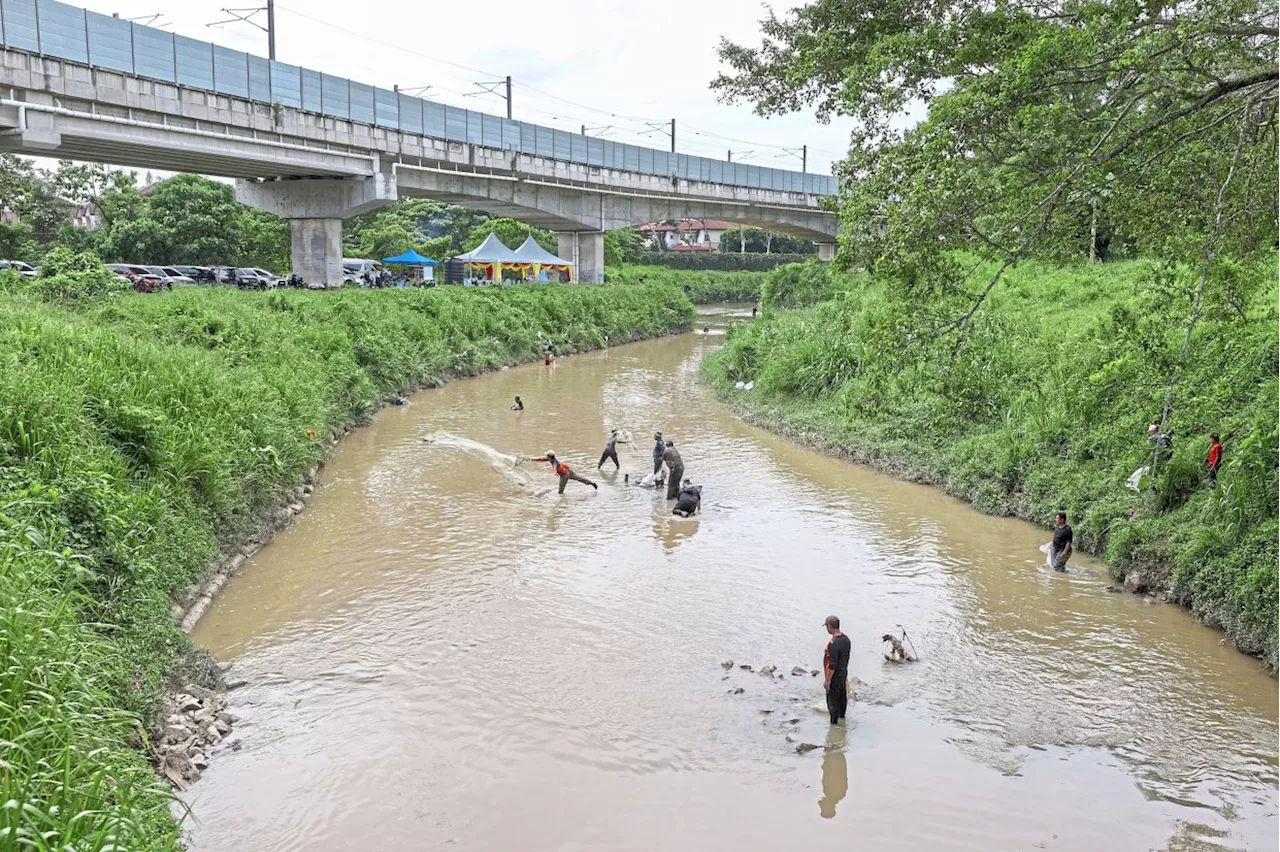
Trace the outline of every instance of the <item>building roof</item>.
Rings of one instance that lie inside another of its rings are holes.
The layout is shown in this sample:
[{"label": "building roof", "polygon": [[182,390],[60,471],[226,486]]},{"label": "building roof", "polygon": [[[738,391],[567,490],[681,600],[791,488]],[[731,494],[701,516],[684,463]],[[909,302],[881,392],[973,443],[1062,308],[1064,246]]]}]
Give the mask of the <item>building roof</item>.
[{"label": "building roof", "polygon": [[675,253],[713,253],[717,251],[717,245],[713,243],[696,243],[692,244],[681,242],[676,242],[668,248],[668,251]]}]

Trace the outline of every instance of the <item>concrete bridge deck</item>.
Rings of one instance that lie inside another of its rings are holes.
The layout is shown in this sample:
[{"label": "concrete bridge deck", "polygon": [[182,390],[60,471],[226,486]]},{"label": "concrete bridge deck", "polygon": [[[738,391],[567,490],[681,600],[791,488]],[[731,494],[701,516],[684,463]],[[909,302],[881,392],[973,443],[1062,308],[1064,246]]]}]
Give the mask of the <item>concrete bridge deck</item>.
[{"label": "concrete bridge deck", "polygon": [[[557,232],[562,255],[578,264],[579,280],[599,280],[603,271],[603,231],[655,221],[691,217],[717,218],[815,239],[824,257],[833,252],[838,220],[821,205],[835,185],[830,177],[736,164],[621,144],[442,105],[232,51],[48,0],[0,0],[0,150],[237,178],[238,199],[293,220],[293,269],[309,281],[341,281],[341,220],[407,196],[433,198],[528,222]],[[137,45],[147,45],[146,62]]]}]

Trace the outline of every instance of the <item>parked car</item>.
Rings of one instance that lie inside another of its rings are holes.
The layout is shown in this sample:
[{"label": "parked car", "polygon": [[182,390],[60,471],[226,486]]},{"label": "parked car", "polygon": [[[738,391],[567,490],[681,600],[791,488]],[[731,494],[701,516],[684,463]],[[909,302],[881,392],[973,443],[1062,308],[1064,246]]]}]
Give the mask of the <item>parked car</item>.
[{"label": "parked car", "polygon": [[209,268],[213,282],[219,284],[230,284],[234,283],[233,278],[234,269],[230,267],[219,266]]},{"label": "parked car", "polygon": [[237,287],[241,289],[273,289],[277,284],[277,277],[268,272],[252,268],[243,267],[232,270],[232,279]]},{"label": "parked car", "polygon": [[111,264],[107,267],[117,274],[129,280],[133,285],[135,292],[156,292],[160,290],[167,289],[165,279],[152,272],[146,267],[128,264]]},{"label": "parked car", "polygon": [[284,286],[286,283],[286,279],[262,268],[254,268],[254,271],[269,281],[272,288]]},{"label": "parked car", "polygon": [[37,275],[37,271],[27,263],[21,261],[11,260],[0,260],[0,271],[10,270],[16,272],[22,278],[35,278]]},{"label": "parked car", "polygon": [[217,279],[212,268],[193,266],[175,266],[171,268],[198,283],[216,283]]},{"label": "parked car", "polygon": [[196,282],[191,278],[181,273],[176,269],[172,267],[151,266],[147,268],[154,274],[159,276],[165,281],[166,287],[192,285]]}]

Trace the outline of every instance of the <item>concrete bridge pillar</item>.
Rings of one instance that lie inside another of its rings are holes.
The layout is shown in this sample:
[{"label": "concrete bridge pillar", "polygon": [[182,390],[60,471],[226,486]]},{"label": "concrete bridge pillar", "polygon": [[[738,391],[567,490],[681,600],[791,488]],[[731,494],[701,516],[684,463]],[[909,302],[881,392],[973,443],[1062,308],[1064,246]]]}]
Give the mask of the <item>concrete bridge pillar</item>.
[{"label": "concrete bridge pillar", "polygon": [[292,271],[309,283],[322,283],[327,287],[341,287],[343,278],[342,259],[342,220],[394,202],[397,198],[396,178],[393,173],[378,173],[370,177],[325,179],[315,178],[256,181],[240,179],[236,184],[236,198],[240,202],[290,220],[292,235]]},{"label": "concrete bridge pillar", "polygon": [[834,260],[837,247],[835,243],[828,243],[818,242],[818,257],[820,261],[827,262]]},{"label": "concrete bridge pillar", "polygon": [[556,232],[558,244],[558,256],[575,264],[574,274],[576,281],[587,283],[599,283],[603,281],[604,269],[604,233],[586,231]]}]

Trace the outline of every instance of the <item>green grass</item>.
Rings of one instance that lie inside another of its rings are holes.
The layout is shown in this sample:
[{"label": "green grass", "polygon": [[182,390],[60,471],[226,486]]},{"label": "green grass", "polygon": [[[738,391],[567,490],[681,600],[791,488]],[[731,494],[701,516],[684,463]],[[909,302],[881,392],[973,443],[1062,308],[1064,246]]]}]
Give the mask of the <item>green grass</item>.
[{"label": "green grass", "polygon": [[[474,290],[449,287],[426,290],[252,293],[194,288],[154,295],[124,295],[102,302],[63,298],[75,287],[26,287],[10,278],[0,290],[0,641],[6,666],[0,673],[0,848],[65,849],[176,849],[178,831],[167,810],[168,792],[149,770],[144,755],[145,731],[168,680],[217,676],[173,621],[170,604],[190,596],[222,545],[237,541],[323,456],[332,429],[366,414],[393,391],[539,357],[546,338],[564,353],[689,328],[694,310],[678,290],[655,286],[599,287],[537,286]],[[37,292],[71,308],[36,299]]]},{"label": "green grass", "polygon": [[607,268],[608,281],[613,284],[658,284],[679,288],[694,304],[706,304],[720,302],[753,302],[759,299],[764,282],[770,273],[745,271],[684,270],[642,265],[624,265]]},{"label": "green grass", "polygon": [[[860,276],[778,270],[765,289],[766,310],[759,321],[731,327],[725,348],[707,360],[707,376],[759,423],[901,474],[929,480],[987,512],[1015,514],[1046,526],[1060,507],[1071,514],[1080,548],[1104,557],[1116,577],[1168,592],[1203,621],[1223,627],[1242,650],[1277,664],[1277,267],[1275,255],[1251,262],[1219,260],[1183,371],[1178,366],[1197,270],[1174,270],[1144,262],[1068,266],[1020,263],[992,293],[958,357],[952,358],[954,335],[921,333],[937,303],[911,304],[896,287]],[[1135,494],[1123,485],[1130,473],[1151,459],[1145,426],[1160,419],[1169,376],[1178,376],[1170,421],[1176,456],[1150,490]],[[1206,483],[1203,469],[1211,431],[1224,436],[1227,460],[1215,490]],[[746,395],[730,390],[738,379],[756,382]],[[774,307],[797,303],[815,306],[794,311]]]}]

